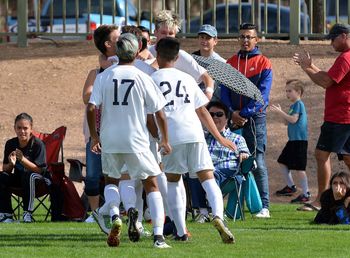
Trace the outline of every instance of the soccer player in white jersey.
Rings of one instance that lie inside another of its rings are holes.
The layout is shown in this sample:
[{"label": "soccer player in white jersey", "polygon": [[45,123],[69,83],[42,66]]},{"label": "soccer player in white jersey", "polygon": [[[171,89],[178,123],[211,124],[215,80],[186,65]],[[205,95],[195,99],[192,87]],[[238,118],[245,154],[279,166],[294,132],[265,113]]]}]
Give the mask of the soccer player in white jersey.
[{"label": "soccer player in white jersey", "polygon": [[[214,82],[207,72],[203,67],[199,66],[192,56],[183,50],[179,50],[179,56],[174,65],[174,67],[182,71],[191,75],[198,83],[203,82],[205,86],[205,93],[209,100],[211,99],[214,91]],[[156,57],[156,52],[155,46],[159,40],[165,37],[175,37],[178,31],[181,24],[180,18],[177,14],[173,13],[169,10],[162,10],[156,15],[155,20],[155,27],[154,34],[156,38],[156,44],[149,47],[150,52]]]},{"label": "soccer player in white jersey", "polygon": [[213,173],[213,166],[202,129],[201,122],[218,141],[223,145],[233,150],[237,148],[234,143],[224,138],[219,132],[205,106],[208,102],[208,100],[193,78],[187,74],[173,67],[178,57],[180,43],[174,38],[167,37],[160,40],[157,44],[157,59],[160,69],[151,76],[162,92],[167,101],[167,103],[164,109],[168,123],[169,133],[169,141],[173,149],[172,153],[162,158],[163,163],[168,182],[168,204],[174,220],[177,230],[177,235],[174,240],[187,241],[185,218],[183,210],[185,209],[179,191],[179,180],[182,174],[187,172],[197,175],[207,195],[209,203],[212,208],[213,216],[213,223],[219,232],[224,243],[233,243],[234,239],[233,235],[223,222],[223,199],[219,186],[216,184]]},{"label": "soccer player in white jersey", "polygon": [[[87,109],[87,116],[91,139],[91,150],[101,154],[103,172],[106,176],[106,184],[104,194],[106,203],[98,210],[101,215],[109,213],[112,218],[112,227],[107,240],[108,246],[119,246],[122,222],[119,216],[119,210],[120,198],[117,185],[121,174],[121,170],[124,165],[128,166],[130,178],[142,179],[146,193],[151,213],[154,235],[154,248],[168,248],[163,236],[164,209],[162,203],[162,198],[157,186],[156,177],[161,171],[149,148],[148,132],[146,124],[146,112],[151,110],[155,113],[162,136],[160,144],[164,155],[171,153],[171,148],[168,142],[167,123],[162,109],[165,104],[164,98],[149,76],[134,67],[133,63],[138,52],[138,40],[132,33],[122,34],[117,42],[116,54],[119,58],[119,64],[108,68],[102,73],[98,75],[94,83],[93,91]],[[95,107],[102,105],[100,137],[96,132],[95,125]]]}]

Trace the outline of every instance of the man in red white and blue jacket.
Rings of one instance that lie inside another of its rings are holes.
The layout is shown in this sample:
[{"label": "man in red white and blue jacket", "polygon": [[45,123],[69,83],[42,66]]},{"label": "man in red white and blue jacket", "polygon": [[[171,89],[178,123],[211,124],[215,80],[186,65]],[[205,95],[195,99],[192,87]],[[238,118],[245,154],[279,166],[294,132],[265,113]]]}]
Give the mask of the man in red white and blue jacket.
[{"label": "man in red white and blue jacket", "polygon": [[266,109],[268,105],[270,92],[272,84],[272,69],[270,60],[262,55],[257,46],[258,38],[255,24],[249,24],[245,23],[240,26],[239,37],[240,51],[226,61],[254,83],[261,92],[264,100],[264,105],[254,100],[236,93],[222,85],[221,88],[221,101],[226,104],[232,113],[231,119],[234,126],[242,128],[242,134],[246,141],[250,152],[255,156],[257,164],[257,169],[253,171],[254,175],[261,197],[263,208],[256,216],[260,218],[269,218],[269,198],[268,173],[265,161],[265,154],[267,138],[266,123]]}]

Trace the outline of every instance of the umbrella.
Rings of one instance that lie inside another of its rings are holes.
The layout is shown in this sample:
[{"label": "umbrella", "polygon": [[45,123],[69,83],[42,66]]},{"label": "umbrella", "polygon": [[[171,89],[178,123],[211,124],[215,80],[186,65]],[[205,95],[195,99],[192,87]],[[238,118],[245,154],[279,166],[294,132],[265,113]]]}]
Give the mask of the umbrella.
[{"label": "umbrella", "polygon": [[198,63],[200,65],[206,69],[208,73],[215,81],[220,83],[238,94],[243,95],[260,102],[260,103],[265,104],[260,91],[260,90],[246,77],[236,69],[230,65],[222,62],[213,58],[209,58],[196,55],[192,55],[193,57]]}]

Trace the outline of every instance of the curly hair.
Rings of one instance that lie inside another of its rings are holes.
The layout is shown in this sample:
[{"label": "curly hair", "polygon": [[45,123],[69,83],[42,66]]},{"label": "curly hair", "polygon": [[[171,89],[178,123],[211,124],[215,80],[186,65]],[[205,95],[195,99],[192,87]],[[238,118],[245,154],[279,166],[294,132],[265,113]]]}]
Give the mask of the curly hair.
[{"label": "curly hair", "polygon": [[164,25],[170,28],[173,28],[178,32],[182,22],[178,14],[171,12],[173,11],[167,10],[162,10],[156,15],[155,20],[155,28],[158,29],[162,26],[164,26]]}]

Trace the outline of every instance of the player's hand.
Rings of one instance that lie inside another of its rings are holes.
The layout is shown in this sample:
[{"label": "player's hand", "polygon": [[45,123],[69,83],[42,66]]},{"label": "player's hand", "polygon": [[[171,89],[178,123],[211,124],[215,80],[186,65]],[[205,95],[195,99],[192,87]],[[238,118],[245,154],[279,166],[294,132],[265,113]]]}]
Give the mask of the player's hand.
[{"label": "player's hand", "polygon": [[312,61],[310,54],[306,51],[302,51],[304,52],[296,53],[294,54],[293,59],[294,63],[301,66],[302,70],[303,69],[310,67],[311,67]]},{"label": "player's hand", "polygon": [[8,158],[9,162],[14,166],[15,166],[16,160],[16,151],[12,151],[9,155]]},{"label": "player's hand", "polygon": [[100,154],[101,152],[101,146],[99,138],[91,138],[91,145],[90,147],[91,151],[97,154]]},{"label": "player's hand", "polygon": [[21,150],[17,149],[15,151],[16,155],[16,159],[20,162],[23,160],[24,156],[23,157],[23,152]]},{"label": "player's hand", "polygon": [[219,140],[219,143],[223,146],[228,148],[233,151],[234,151],[238,148],[237,147],[232,141],[227,139],[223,137],[222,136]]},{"label": "player's hand", "polygon": [[172,149],[169,143],[164,141],[161,141],[159,144],[158,151],[162,152],[161,153],[161,155],[167,155],[171,153],[172,151]]},{"label": "player's hand", "polygon": [[240,163],[245,160],[249,158],[249,154],[247,153],[243,153],[245,152],[241,153],[240,152],[239,157]]},{"label": "player's hand", "polygon": [[145,61],[145,60],[154,58],[150,51],[147,49],[142,50],[144,51],[139,52],[138,56],[137,54],[137,59],[139,59],[143,61]]},{"label": "player's hand", "polygon": [[244,125],[247,121],[247,119],[239,115],[239,112],[241,111],[234,111],[232,114],[231,119],[233,123],[234,124],[235,124],[241,127],[244,126]]}]

